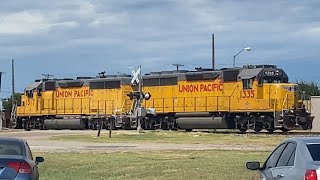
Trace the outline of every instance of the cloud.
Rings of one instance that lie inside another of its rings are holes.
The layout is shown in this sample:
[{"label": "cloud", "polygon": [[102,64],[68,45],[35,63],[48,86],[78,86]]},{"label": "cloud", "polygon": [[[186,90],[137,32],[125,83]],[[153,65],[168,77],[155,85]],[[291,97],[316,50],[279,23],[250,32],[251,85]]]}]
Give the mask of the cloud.
[{"label": "cloud", "polygon": [[34,13],[26,11],[22,11],[22,12],[15,13],[3,15],[0,16],[1,17],[0,22],[0,33],[7,34],[19,34],[32,33],[36,33],[40,31],[48,30],[51,24],[45,21],[46,18],[42,15],[38,13]]},{"label": "cloud", "polygon": [[44,32],[48,32],[50,29],[58,27],[61,28],[74,28],[80,25],[76,22],[72,21],[61,21],[56,17],[48,14],[42,13],[39,11],[22,11],[20,12],[16,12],[5,14],[0,14],[0,34],[8,34],[6,35],[14,34],[12,35],[19,34],[34,34]]},{"label": "cloud", "polygon": [[96,27],[101,27],[101,25],[108,25],[123,24],[125,23],[127,18],[126,14],[109,15],[105,14],[101,14],[92,20],[89,24],[89,26]]},{"label": "cloud", "polygon": [[[7,0],[2,2],[0,9],[0,66],[6,67],[2,63],[6,59],[17,58],[17,72],[27,67],[29,71],[28,76],[22,75],[17,75],[19,85],[22,89],[27,82],[39,77],[39,74],[47,72],[70,77],[83,74],[94,74],[98,71],[106,70],[110,73],[127,71],[124,67],[142,64],[145,71],[171,70],[173,63],[185,64],[185,68],[192,69],[193,67],[204,66],[209,67],[211,60],[211,34],[215,32],[216,42],[216,60],[219,68],[232,66],[232,56],[242,48],[249,45],[254,49],[250,52],[241,54],[236,58],[239,65],[248,63],[255,64],[264,64],[268,63],[284,65],[290,73],[318,64],[320,40],[320,24],[318,20],[320,16],[320,3],[316,0],[302,1],[290,0],[278,1],[274,0],[256,3],[252,0],[237,1],[229,0],[222,1],[214,0],[163,0],[159,1],[137,0],[110,0],[106,1],[94,0],[75,0],[46,2],[37,0],[20,1],[16,0]],[[311,63],[302,63],[306,59]],[[308,71],[305,76],[312,73]]]}]

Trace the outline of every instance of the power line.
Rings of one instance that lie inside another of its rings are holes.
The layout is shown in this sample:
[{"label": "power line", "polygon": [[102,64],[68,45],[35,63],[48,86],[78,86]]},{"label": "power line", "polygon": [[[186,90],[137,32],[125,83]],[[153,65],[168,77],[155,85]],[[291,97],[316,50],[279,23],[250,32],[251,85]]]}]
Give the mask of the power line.
[{"label": "power line", "polygon": [[48,74],[40,74],[43,76],[48,80],[51,78],[49,77],[54,77],[54,75]]},{"label": "power line", "polygon": [[175,66],[177,71],[179,70],[179,67],[185,66],[182,64],[173,64],[171,65]]}]

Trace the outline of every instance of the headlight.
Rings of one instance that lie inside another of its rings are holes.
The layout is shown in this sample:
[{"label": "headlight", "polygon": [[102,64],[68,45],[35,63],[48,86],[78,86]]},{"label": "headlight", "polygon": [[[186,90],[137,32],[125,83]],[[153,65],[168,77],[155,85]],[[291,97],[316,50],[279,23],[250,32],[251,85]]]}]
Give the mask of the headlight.
[{"label": "headlight", "polygon": [[149,93],[145,93],[144,95],[144,99],[147,100],[149,100],[151,98],[151,94]]}]

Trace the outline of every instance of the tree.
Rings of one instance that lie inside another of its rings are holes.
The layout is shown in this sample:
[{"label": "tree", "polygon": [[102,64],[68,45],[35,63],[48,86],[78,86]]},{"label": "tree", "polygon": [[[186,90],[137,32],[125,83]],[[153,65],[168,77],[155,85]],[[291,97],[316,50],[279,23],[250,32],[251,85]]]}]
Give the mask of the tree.
[{"label": "tree", "polygon": [[301,81],[302,82],[297,82],[297,83],[299,86],[300,91],[305,95],[305,99],[310,99],[311,96],[320,96],[320,92],[319,87],[317,84],[318,83],[313,82]]},{"label": "tree", "polygon": [[[12,110],[12,97],[11,95],[8,99],[3,101],[3,109],[6,111],[11,112]],[[24,94],[19,93],[15,93],[14,96],[15,101],[16,101],[18,106],[22,105],[21,104],[21,96]]]}]

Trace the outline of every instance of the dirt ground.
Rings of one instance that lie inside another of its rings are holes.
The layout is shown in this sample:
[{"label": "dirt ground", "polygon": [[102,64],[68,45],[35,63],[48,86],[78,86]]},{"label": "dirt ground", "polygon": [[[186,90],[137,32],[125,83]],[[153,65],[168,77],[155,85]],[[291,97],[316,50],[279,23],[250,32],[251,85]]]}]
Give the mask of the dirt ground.
[{"label": "dirt ground", "polygon": [[[229,150],[262,151],[271,150],[273,147],[258,147],[254,145],[232,145],[202,144],[179,144],[157,143],[91,143],[85,142],[67,141],[49,140],[50,138],[55,136],[70,135],[85,134],[92,135],[96,135],[97,131],[83,130],[56,130],[36,131],[32,131],[28,132],[23,130],[5,130],[0,133],[0,136],[16,137],[26,139],[32,151],[43,152],[107,152],[129,152],[146,151],[150,151],[191,150]],[[120,133],[129,133],[133,131],[123,131]]]}]

